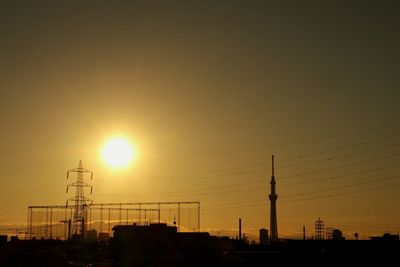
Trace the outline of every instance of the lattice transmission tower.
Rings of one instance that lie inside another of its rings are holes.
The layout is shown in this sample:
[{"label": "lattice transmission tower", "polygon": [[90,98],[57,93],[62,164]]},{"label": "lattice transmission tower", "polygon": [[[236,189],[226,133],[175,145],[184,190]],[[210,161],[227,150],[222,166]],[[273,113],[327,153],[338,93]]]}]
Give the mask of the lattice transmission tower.
[{"label": "lattice transmission tower", "polygon": [[75,196],[71,198],[67,199],[66,206],[67,208],[70,201],[74,202],[73,206],[74,206],[73,220],[72,221],[74,234],[76,235],[80,234],[83,238],[85,231],[85,227],[87,220],[87,211],[93,201],[84,195],[84,187],[90,187],[90,194],[92,194],[93,186],[89,184],[84,182],[84,174],[89,172],[91,180],[93,179],[93,172],[87,169],[83,168],[82,161],[79,161],[79,165],[78,168],[72,169],[67,171],[67,179],[69,179],[70,173],[76,173],[76,182],[67,185],[66,192],[68,195],[69,187],[75,187]]},{"label": "lattice transmission tower", "polygon": [[325,235],[325,232],[324,221],[322,221],[319,217],[318,220],[315,221],[315,239],[319,240],[323,240]]}]

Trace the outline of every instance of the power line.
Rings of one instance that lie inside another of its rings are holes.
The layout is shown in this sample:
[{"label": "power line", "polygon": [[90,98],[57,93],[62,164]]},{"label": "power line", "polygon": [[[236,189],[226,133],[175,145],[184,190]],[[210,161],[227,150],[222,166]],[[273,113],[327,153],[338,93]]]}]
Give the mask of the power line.
[{"label": "power line", "polygon": [[351,187],[368,184],[373,183],[377,183],[379,182],[393,179],[398,178],[400,177],[399,175],[393,175],[395,176],[391,176],[379,179],[375,179],[351,184],[336,186],[318,190],[310,191],[302,193],[299,193],[287,195],[281,195],[281,198],[300,197],[299,196],[301,197],[305,195],[312,194],[329,191],[334,190]]},{"label": "power line", "polygon": [[[379,190],[393,186],[399,186],[400,183],[396,183],[394,184],[378,186],[356,190],[348,192],[331,194],[327,195],[300,199],[285,201],[279,203],[292,203],[300,201],[312,200],[317,199],[324,198],[328,198],[345,195],[353,193],[357,193],[375,190]],[[302,193],[301,196],[308,194],[310,194],[327,191],[331,190],[335,190],[339,188],[352,187],[370,183],[379,182],[384,180],[388,180],[400,177],[400,175],[394,175],[396,176],[391,176],[377,179],[369,181],[362,182],[349,185],[339,186],[331,188]],[[255,199],[257,200],[252,200],[244,202],[240,201],[228,203],[223,203],[217,204],[210,206],[203,206],[204,209],[221,207],[222,208],[230,208],[229,206],[236,204],[262,202],[266,203],[266,199]],[[241,205],[239,206],[236,205],[231,208],[238,207],[246,207]],[[253,206],[251,205],[245,205],[248,206]]]},{"label": "power line", "polygon": [[[387,188],[400,186],[400,183],[396,183],[394,184],[379,186],[358,190],[342,193],[332,194],[321,196],[312,197],[308,198],[300,199],[289,201],[279,202],[282,204],[296,203],[297,202],[313,200],[327,198],[332,198],[341,196],[346,195],[353,194],[370,191],[377,190],[379,190]],[[202,210],[215,209],[228,209],[235,208],[250,207],[263,206],[267,205],[266,200],[267,199],[262,199],[258,200],[253,200],[248,202],[252,203],[263,202],[262,204],[255,204],[239,205],[229,206],[225,204],[216,205],[212,206],[203,206]],[[241,201],[239,202],[230,203],[228,204],[233,204],[246,203]]]},{"label": "power line", "polygon": [[[21,203],[28,199],[32,199],[34,195],[26,194],[25,195],[11,198],[5,199],[7,200],[2,201],[2,204],[9,203]],[[51,191],[53,192],[52,195],[59,194],[58,192],[54,192],[54,190],[48,190],[54,188],[59,185],[65,182],[61,181],[58,181],[52,184],[48,184],[50,185],[46,187],[42,187],[34,191],[35,193],[33,194],[36,194]],[[16,200],[18,200],[18,202],[13,202]],[[22,200],[24,201],[21,201]]]},{"label": "power line", "polygon": [[380,229],[384,227],[385,228],[398,228],[400,224],[396,223],[384,223],[380,222],[374,223],[370,223],[360,222],[362,223],[353,222],[333,221],[330,220],[329,223],[345,227],[352,228],[359,228]]},{"label": "power line", "polygon": [[240,153],[251,151],[267,149],[268,148],[279,147],[302,144],[310,142],[310,143],[333,138],[365,132],[368,132],[373,130],[387,128],[395,126],[400,125],[400,122],[391,123],[362,129],[348,130],[350,131],[344,131],[340,133],[315,138],[311,138],[294,141],[291,141],[279,144],[275,144],[253,147],[242,149],[236,149],[206,153],[188,156],[175,157],[175,159],[185,159],[198,158],[229,154]]},{"label": "power line", "polygon": [[[249,203],[262,202],[266,203],[266,198],[263,199],[257,199],[246,201],[237,201],[229,203],[224,203],[216,204],[209,206],[202,206],[202,210],[203,208],[204,210],[216,207],[226,208],[224,207],[237,204]],[[237,207],[236,205],[235,207]]]},{"label": "power line", "polygon": [[[217,169],[206,171],[194,172],[182,174],[165,176],[156,176],[150,178],[161,179],[188,180],[199,179],[203,179],[217,177],[224,177],[232,175],[238,175],[252,173],[259,173],[271,170],[269,167],[258,170],[247,170],[239,171],[231,173],[224,173],[223,172],[246,169],[248,168],[261,166],[270,165],[270,162],[263,161],[258,163],[251,164],[228,168]],[[315,152],[311,153],[290,158],[282,159],[276,162],[280,162],[287,161],[297,159],[302,159],[313,156],[331,152],[338,151],[375,142],[389,139],[400,136],[400,134],[396,134],[378,138],[370,139],[365,141],[336,148],[325,150]],[[336,157],[313,161],[305,163],[292,164],[292,165],[277,166],[277,168],[284,168],[302,165],[315,163],[323,161],[327,161],[335,159],[374,151],[381,150],[392,147],[399,146],[400,144],[398,143],[392,145],[388,145],[358,152],[350,153]],[[218,174],[205,176],[202,174],[212,174],[215,173],[221,173],[223,174]]]},{"label": "power line", "polygon": [[[258,188],[250,188],[234,190],[224,191],[226,190],[214,192],[207,192],[195,194],[188,194],[189,190],[183,191],[169,192],[164,194],[176,196],[205,196],[225,194],[234,193],[239,193],[253,191],[258,191],[265,190],[265,188],[256,187]],[[326,180],[332,180],[336,178],[343,178],[359,174],[372,173],[370,172],[382,171],[382,170],[400,166],[398,163],[397,165],[365,171],[350,173],[350,174],[332,177],[327,178],[317,179],[317,181]],[[267,183],[267,179],[263,179],[263,180],[246,183],[240,183],[241,186],[245,185],[254,184]],[[220,186],[212,188],[208,188],[208,190],[212,190],[216,188],[224,188],[229,187],[228,185],[226,186]],[[293,184],[297,184],[310,183],[309,181],[303,182],[295,183]],[[198,189],[195,191],[207,191],[202,189]],[[380,181],[375,179],[370,183]],[[302,195],[306,193],[293,194],[296,195]],[[291,184],[287,184],[283,186],[293,185]],[[324,188],[320,191],[326,191]],[[237,185],[229,185],[232,187]],[[280,196],[283,197],[288,197],[286,196]],[[361,182],[361,184],[365,182]],[[196,190],[192,190],[192,192]]]},{"label": "power line", "polygon": [[373,152],[386,149],[389,148],[393,148],[399,146],[400,146],[400,143],[395,143],[397,144],[391,144],[386,146],[369,149],[361,151],[354,152],[331,157],[327,158],[310,161],[306,162],[288,165],[281,166],[279,167],[278,165],[277,169],[284,168],[293,167],[311,164],[318,163],[326,161],[336,160],[337,159],[344,158],[356,155],[364,154],[369,152]]},{"label": "power line", "polygon": [[355,172],[349,174],[337,176],[333,176],[329,177],[315,179],[304,181],[292,183],[283,184],[278,186],[279,188],[284,187],[302,184],[306,184],[323,181],[330,180],[332,180],[340,178],[345,178],[347,177],[356,175],[369,173],[379,171],[388,169],[398,167],[400,166],[400,164],[396,164],[398,165],[395,165],[379,168],[374,169],[370,170],[366,170]]},{"label": "power line", "polygon": [[348,167],[362,164],[370,162],[374,162],[380,160],[395,157],[400,156],[400,153],[396,153],[396,154],[387,155],[382,157],[380,157],[373,159],[361,161],[345,164],[338,166],[316,170],[311,171],[297,174],[296,175],[292,175],[280,177],[280,179],[285,179],[298,177],[306,175],[318,173],[327,171],[332,170]]},{"label": "power line", "polygon": [[[296,175],[283,176],[279,178],[281,179],[286,179],[300,177],[306,175],[318,173],[347,167],[358,165],[370,162],[377,161],[384,159],[400,156],[400,152],[395,154],[387,155],[385,156],[367,160],[350,163],[337,166],[328,168],[320,169],[315,170],[307,172],[295,174]],[[200,179],[207,179],[214,178],[227,177],[241,175],[248,174],[261,173],[265,172],[270,171],[270,168],[266,168],[264,169],[256,170],[231,173],[219,175],[207,176],[201,177]],[[199,178],[200,177],[191,177],[193,178],[183,179],[186,180],[199,180]]]},{"label": "power line", "polygon": [[303,199],[300,199],[289,201],[280,202],[283,204],[296,202],[312,200],[319,199],[337,197],[352,194],[370,191],[377,190],[379,190],[391,187],[391,188],[395,187],[400,186],[400,183],[396,183],[394,184],[386,185],[363,189],[351,191],[349,192],[340,193],[332,194],[321,196],[312,197]]},{"label": "power line", "polygon": [[396,134],[392,135],[378,138],[376,138],[361,142],[344,146],[331,149],[325,150],[320,151],[306,154],[288,158],[281,159],[280,161],[284,161],[297,159],[301,159],[305,157],[308,157],[322,154],[331,152],[335,152],[341,150],[359,146],[367,144],[374,142],[385,140],[400,136],[400,134]]},{"label": "power line", "polygon": [[[208,192],[202,192],[205,191],[212,191],[218,189],[223,189],[241,186],[245,186],[255,184],[263,184],[267,183],[267,179],[263,178],[253,181],[226,185],[209,187],[190,190],[185,190],[165,192],[150,193],[144,195],[162,195],[185,196],[206,196],[220,194],[234,193],[250,191],[266,190],[263,188],[258,187],[256,188],[251,188],[227,191],[223,190],[224,191]],[[333,176],[321,178],[305,181],[283,184],[278,186],[280,188],[285,187],[302,184],[307,184],[317,182],[330,180],[339,179],[350,177],[355,175],[364,174],[385,170],[392,168],[399,167],[400,164],[393,165],[379,168],[378,168],[349,173],[349,174]],[[102,196],[122,196],[119,194],[96,194]],[[197,194],[194,192],[199,192]]]},{"label": "power line", "polygon": [[[231,173],[222,174],[218,175],[213,175],[198,177],[192,177],[177,179],[173,179],[176,180],[194,180],[205,179],[216,178],[234,176],[248,174],[257,173],[261,173],[266,172],[271,170],[271,168],[263,168],[265,169],[255,170],[243,171]],[[352,166],[369,162],[388,158],[400,155],[400,153],[396,154],[373,159],[370,160],[347,164],[331,168],[321,169],[315,171],[297,174],[295,175],[286,176],[279,178],[281,179],[285,179],[294,177],[298,177],[304,175],[312,174],[325,171],[332,170],[345,167]],[[329,158],[325,160],[329,161]],[[281,169],[283,168],[282,166]]]}]

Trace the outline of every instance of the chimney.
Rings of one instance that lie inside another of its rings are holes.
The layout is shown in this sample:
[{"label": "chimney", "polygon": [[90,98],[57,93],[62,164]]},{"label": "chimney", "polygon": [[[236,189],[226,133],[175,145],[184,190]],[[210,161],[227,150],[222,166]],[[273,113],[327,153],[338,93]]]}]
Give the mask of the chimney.
[{"label": "chimney", "polygon": [[242,240],[242,229],[241,226],[242,228],[241,223],[241,218],[239,218],[239,240]]}]

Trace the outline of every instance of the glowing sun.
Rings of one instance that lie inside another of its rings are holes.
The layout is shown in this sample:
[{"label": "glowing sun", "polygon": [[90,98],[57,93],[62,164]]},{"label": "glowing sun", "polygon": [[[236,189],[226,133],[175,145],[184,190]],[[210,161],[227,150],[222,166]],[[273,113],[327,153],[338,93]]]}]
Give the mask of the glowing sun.
[{"label": "glowing sun", "polygon": [[134,150],[132,146],[128,140],[124,138],[120,137],[115,137],[110,139],[105,143],[102,154],[104,159],[106,163],[112,167],[118,168],[121,167],[125,167],[129,165],[132,160],[134,156]]}]

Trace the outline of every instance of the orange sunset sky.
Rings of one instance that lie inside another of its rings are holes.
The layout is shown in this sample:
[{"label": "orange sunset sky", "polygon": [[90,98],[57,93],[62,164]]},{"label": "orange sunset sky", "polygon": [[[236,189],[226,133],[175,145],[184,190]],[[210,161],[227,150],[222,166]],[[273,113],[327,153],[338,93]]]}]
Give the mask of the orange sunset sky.
[{"label": "orange sunset sky", "polygon": [[[260,228],[269,228],[269,181],[271,173],[271,154],[276,158],[277,210],[280,237],[301,237],[304,224],[310,237],[313,233],[315,220],[319,217],[329,226],[340,228],[349,239],[356,231],[364,238],[386,232],[397,233],[400,227],[400,89],[400,3],[395,1],[1,1],[0,6],[0,153],[0,228],[26,224],[28,205],[64,204],[70,195],[66,195],[66,170],[77,167],[79,160],[94,173],[92,199],[96,202],[160,201],[201,201],[202,230],[217,234],[235,235],[239,216],[243,219],[244,232],[255,235]],[[127,166],[116,169],[105,162],[102,153],[105,143],[114,136],[122,136],[133,146],[134,156]]]}]

